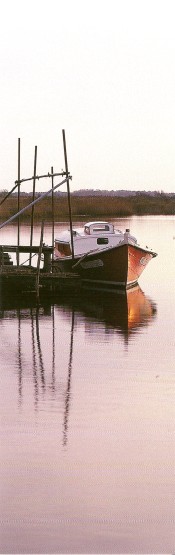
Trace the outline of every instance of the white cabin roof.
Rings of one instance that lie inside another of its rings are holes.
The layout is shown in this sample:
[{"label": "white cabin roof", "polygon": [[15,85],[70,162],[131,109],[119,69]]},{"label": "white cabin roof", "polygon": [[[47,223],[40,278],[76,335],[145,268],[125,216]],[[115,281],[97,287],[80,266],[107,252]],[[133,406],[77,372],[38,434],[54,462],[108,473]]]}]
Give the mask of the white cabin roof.
[{"label": "white cabin roof", "polygon": [[[105,221],[96,221],[94,222],[89,222],[85,224],[83,228],[77,228],[73,229],[73,233],[74,241],[79,238],[82,237],[86,237],[90,235],[92,235],[97,236],[98,234],[102,235],[115,234],[114,228],[113,224],[110,223]],[[57,235],[56,241],[70,242],[70,230],[67,230],[60,233],[58,238],[58,236]]]},{"label": "white cabin roof", "polygon": [[96,221],[94,222],[89,222],[85,224],[84,229],[85,233],[92,234],[105,233],[115,233],[113,224],[110,223],[105,221]]},{"label": "white cabin roof", "polygon": [[84,227],[88,227],[96,225],[110,225],[109,222],[105,221],[91,221],[93,222],[89,222],[84,225]]}]

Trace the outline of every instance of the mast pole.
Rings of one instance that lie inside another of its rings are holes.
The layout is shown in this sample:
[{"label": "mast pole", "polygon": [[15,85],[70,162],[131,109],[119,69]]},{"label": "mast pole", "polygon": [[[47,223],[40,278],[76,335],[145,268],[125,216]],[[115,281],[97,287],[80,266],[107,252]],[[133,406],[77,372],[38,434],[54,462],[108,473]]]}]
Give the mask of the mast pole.
[{"label": "mast pole", "polygon": [[[17,210],[19,214],[20,208],[20,138],[18,138],[18,210]],[[18,216],[18,220],[17,237],[17,247],[19,247],[20,241],[20,219]],[[17,250],[17,266],[19,266],[19,250]]]},{"label": "mast pole", "polygon": [[72,219],[71,207],[70,196],[69,178],[68,165],[67,159],[66,140],[65,135],[65,131],[64,129],[62,130],[63,140],[64,154],[65,162],[65,166],[67,181],[67,192],[68,198],[69,216],[70,226],[71,242],[72,256],[72,260],[74,260],[74,249],[73,238]]},{"label": "mast pole", "polygon": [[[36,176],[36,172],[37,154],[37,146],[35,146],[34,161],[34,168],[33,185],[33,190],[32,201],[36,200],[35,199],[35,188]],[[30,247],[32,247],[33,241],[33,233],[34,215],[34,205],[32,206],[31,217],[31,230],[30,243]],[[31,260],[32,254],[30,251],[29,265],[31,265]]]},{"label": "mast pole", "polygon": [[54,250],[54,183],[53,170],[53,166],[51,167],[52,181],[52,246],[53,250],[52,255],[52,272],[53,270],[53,266]]}]

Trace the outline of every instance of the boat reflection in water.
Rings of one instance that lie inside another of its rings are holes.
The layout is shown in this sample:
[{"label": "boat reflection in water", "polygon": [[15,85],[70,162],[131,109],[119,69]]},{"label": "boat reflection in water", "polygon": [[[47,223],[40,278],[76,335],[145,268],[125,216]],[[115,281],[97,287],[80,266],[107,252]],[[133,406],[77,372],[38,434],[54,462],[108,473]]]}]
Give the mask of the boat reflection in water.
[{"label": "boat reflection in water", "polygon": [[4,319],[9,321],[5,332],[10,334],[9,341],[12,347],[9,353],[11,368],[18,377],[18,404],[21,410],[22,406],[28,404],[29,398],[33,398],[33,410],[40,410],[43,400],[49,404],[56,400],[56,406],[60,408],[62,424],[62,444],[65,448],[67,443],[71,392],[71,383],[73,363],[74,331],[84,327],[85,335],[93,335],[97,343],[102,334],[108,335],[108,340],[116,334],[116,339],[119,334],[124,339],[124,343],[128,344],[129,338],[140,331],[142,327],[151,323],[156,313],[156,308],[153,302],[145,295],[138,285],[137,287],[119,294],[112,294],[108,295],[87,292],[79,297],[59,299],[59,304],[50,304],[46,302],[39,306],[34,304],[26,306],[26,299],[16,304],[13,298],[13,307],[9,298],[0,309],[0,322]]},{"label": "boat reflection in water", "polygon": [[77,322],[78,318],[84,318],[85,328],[87,332],[92,333],[98,329],[97,322],[101,323],[100,330],[102,332],[108,329],[116,331],[124,336],[125,340],[129,339],[130,335],[139,332],[139,330],[150,323],[156,314],[156,307],[154,302],[148,297],[143,292],[139,285],[125,291],[117,293],[105,294],[98,291],[87,292],[79,298],[72,299],[71,304],[64,302],[64,310],[66,306],[66,312],[72,309],[75,313]]}]

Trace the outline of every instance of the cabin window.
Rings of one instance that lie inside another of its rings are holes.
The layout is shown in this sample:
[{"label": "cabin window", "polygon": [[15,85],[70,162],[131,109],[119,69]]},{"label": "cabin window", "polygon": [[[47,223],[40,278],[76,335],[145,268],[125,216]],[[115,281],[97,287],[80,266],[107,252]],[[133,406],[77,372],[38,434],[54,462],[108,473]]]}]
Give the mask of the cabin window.
[{"label": "cabin window", "polygon": [[104,244],[108,244],[108,238],[103,237],[99,237],[97,240],[97,244],[100,245]]},{"label": "cabin window", "polygon": [[55,245],[56,248],[60,257],[69,256],[71,255],[70,245],[71,244],[67,243],[56,242]]},{"label": "cabin window", "polygon": [[100,232],[109,231],[109,226],[107,225],[99,225],[98,227],[94,227],[93,230],[95,232]]}]

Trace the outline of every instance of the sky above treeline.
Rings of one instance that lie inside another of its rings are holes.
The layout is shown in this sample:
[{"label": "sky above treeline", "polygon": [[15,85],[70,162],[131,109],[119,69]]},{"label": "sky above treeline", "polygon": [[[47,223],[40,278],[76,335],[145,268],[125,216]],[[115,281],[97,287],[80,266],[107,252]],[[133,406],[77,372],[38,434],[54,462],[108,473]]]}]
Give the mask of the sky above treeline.
[{"label": "sky above treeline", "polygon": [[[71,190],[86,188],[103,189],[155,190],[175,193],[175,36],[174,27],[175,5],[173,1],[137,0],[89,0],[11,1],[0,1],[1,13],[0,54],[1,85],[0,96],[0,189],[11,190],[17,177],[18,159],[18,138],[21,138],[21,178],[33,176],[35,144],[37,147],[37,175],[49,173],[53,165],[55,173],[65,168],[61,130],[65,128],[69,169],[72,176]],[[44,191],[50,188],[50,179],[36,182],[37,191]],[[33,187],[31,182],[22,185],[22,190],[29,191]]]}]

